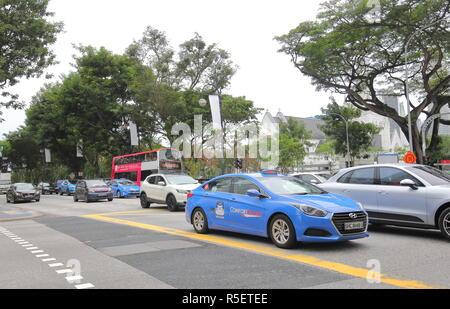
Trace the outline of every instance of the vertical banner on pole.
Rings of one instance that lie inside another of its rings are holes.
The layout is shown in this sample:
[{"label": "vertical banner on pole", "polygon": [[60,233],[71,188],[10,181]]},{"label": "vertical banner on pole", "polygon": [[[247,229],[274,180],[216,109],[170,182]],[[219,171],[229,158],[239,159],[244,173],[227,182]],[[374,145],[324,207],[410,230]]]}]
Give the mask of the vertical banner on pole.
[{"label": "vertical banner on pole", "polygon": [[129,124],[130,131],[130,135],[131,145],[133,146],[137,146],[139,145],[138,136],[137,128],[136,124],[130,121]]},{"label": "vertical banner on pole", "polygon": [[51,154],[50,149],[44,149],[45,155],[45,161],[46,163],[50,163],[51,161]]},{"label": "vertical banner on pole", "polygon": [[76,147],[76,152],[77,150],[76,156],[80,158],[84,157],[83,156],[83,153],[81,148],[82,142],[82,140],[80,140]]},{"label": "vertical banner on pole", "polygon": [[221,116],[220,105],[220,99],[218,95],[210,95],[209,98],[210,105],[211,109],[213,124],[213,129],[217,130],[221,130],[222,128]]}]

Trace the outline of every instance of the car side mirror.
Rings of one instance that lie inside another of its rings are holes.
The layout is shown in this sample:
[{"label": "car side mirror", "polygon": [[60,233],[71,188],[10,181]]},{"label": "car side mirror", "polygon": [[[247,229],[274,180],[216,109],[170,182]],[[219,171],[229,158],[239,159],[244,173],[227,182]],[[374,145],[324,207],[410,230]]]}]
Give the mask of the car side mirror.
[{"label": "car side mirror", "polygon": [[251,189],[246,192],[249,197],[260,198],[267,198],[267,196],[263,194],[261,194],[258,190],[254,189]]},{"label": "car side mirror", "polygon": [[166,185],[165,182],[161,181],[156,184],[159,186],[165,186]]},{"label": "car side mirror", "polygon": [[416,184],[413,180],[409,179],[405,179],[400,182],[401,187],[402,186],[409,186],[411,189],[415,190],[419,189],[418,188]]}]

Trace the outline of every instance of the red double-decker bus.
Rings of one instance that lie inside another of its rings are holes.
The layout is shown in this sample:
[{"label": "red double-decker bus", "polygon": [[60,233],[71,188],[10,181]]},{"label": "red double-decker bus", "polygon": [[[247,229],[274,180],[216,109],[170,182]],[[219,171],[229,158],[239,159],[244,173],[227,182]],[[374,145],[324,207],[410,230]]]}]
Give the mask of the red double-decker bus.
[{"label": "red double-decker bus", "polygon": [[142,180],[152,174],[161,173],[182,173],[182,167],[181,154],[177,149],[165,148],[157,150],[126,155],[114,157],[112,161],[112,172],[111,179],[128,179],[135,182],[136,184],[140,185]]}]

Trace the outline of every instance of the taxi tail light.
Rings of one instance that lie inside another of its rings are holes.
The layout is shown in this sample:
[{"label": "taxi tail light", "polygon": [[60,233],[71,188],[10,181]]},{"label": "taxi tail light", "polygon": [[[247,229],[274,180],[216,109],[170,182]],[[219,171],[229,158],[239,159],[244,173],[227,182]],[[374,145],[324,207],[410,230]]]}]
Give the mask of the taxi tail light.
[{"label": "taxi tail light", "polygon": [[193,196],[193,192],[192,194],[191,192],[187,194],[187,199],[188,199]]}]

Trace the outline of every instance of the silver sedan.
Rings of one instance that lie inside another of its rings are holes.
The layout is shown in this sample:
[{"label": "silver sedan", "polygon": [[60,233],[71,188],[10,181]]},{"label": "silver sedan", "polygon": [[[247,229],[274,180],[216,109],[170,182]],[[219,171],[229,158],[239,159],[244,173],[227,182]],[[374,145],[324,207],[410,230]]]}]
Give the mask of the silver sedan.
[{"label": "silver sedan", "polygon": [[429,166],[413,164],[379,164],[343,169],[324,183],[317,185],[325,190],[337,194],[341,194],[361,203],[369,215],[370,222],[376,224],[385,224],[420,228],[439,229],[446,238],[450,240],[450,175],[446,174],[435,168]]}]

